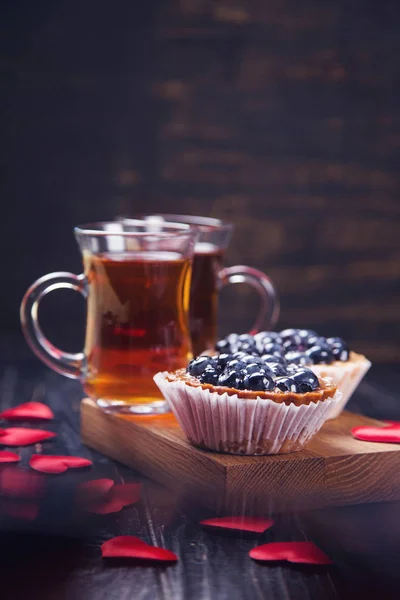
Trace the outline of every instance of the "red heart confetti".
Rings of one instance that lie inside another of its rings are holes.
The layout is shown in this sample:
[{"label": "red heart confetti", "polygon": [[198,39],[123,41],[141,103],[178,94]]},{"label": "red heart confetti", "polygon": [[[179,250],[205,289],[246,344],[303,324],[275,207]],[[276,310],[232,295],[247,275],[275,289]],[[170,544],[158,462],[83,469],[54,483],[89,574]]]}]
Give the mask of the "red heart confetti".
[{"label": "red heart confetti", "polygon": [[94,502],[87,506],[88,512],[99,514],[107,514],[117,512],[126,506],[134,504],[140,500],[141,484],[118,484],[113,486],[106,497],[100,501]]},{"label": "red heart confetti", "polygon": [[312,542],[307,541],[301,542],[278,542],[268,543],[254,548],[249,552],[249,556],[255,560],[264,561],[287,561],[293,563],[303,563],[321,565],[325,565],[332,564],[332,560]]},{"label": "red heart confetti", "polygon": [[150,560],[161,562],[168,562],[177,561],[178,557],[171,551],[161,548],[149,545],[138,538],[133,536],[119,536],[111,539],[102,544],[101,548],[102,558],[128,558]]},{"label": "red heart confetti", "polygon": [[386,427],[380,427],[364,426],[356,427],[352,429],[352,434],[356,439],[364,441],[376,442],[391,443],[400,443],[400,425],[391,425]]},{"label": "red heart confetti", "polygon": [[0,429],[0,445],[9,446],[24,446],[33,444],[47,440],[56,436],[55,433],[43,430],[37,429],[10,427],[12,428]]},{"label": "red heart confetti", "polygon": [[141,483],[131,483],[115,484],[111,479],[101,479],[86,482],[79,486],[79,499],[85,510],[92,513],[99,514],[107,514],[117,512],[126,506],[137,503],[140,499],[141,493]]},{"label": "red heart confetti", "polygon": [[66,471],[70,468],[84,468],[92,465],[92,461],[84,458],[72,456],[59,456],[34,454],[30,457],[29,465],[34,469],[41,472],[51,474],[58,474]]},{"label": "red heart confetti", "polygon": [[18,462],[21,460],[20,459],[19,455],[10,451],[0,451],[0,463],[11,463]]},{"label": "red heart confetti", "polygon": [[5,497],[22,498],[37,499],[41,497],[43,490],[44,478],[42,475],[11,466],[0,470],[0,495]]},{"label": "red heart confetti", "polygon": [[114,481],[110,479],[102,478],[104,479],[90,480],[79,484],[78,489],[78,495],[79,499],[82,503],[87,505],[101,500],[105,497],[114,485]]},{"label": "red heart confetti", "polygon": [[223,528],[228,529],[262,533],[273,526],[274,522],[272,519],[257,517],[232,516],[230,517],[212,518],[201,521],[201,525]]},{"label": "red heart confetti", "polygon": [[13,500],[7,500],[3,499],[0,504],[0,513],[5,515],[11,518],[28,521],[32,521],[36,519],[39,513],[39,505],[35,503],[31,502],[16,502]]},{"label": "red heart confetti", "polygon": [[25,403],[4,411],[0,414],[0,418],[8,420],[50,420],[54,418],[54,414],[48,406],[40,402],[33,401]]}]

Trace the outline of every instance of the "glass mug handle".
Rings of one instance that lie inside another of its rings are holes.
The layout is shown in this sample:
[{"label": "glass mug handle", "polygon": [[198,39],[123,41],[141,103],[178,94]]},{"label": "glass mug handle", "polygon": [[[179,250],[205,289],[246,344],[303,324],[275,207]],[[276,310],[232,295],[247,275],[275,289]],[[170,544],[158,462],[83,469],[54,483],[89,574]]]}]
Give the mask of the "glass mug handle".
[{"label": "glass mug handle", "polygon": [[74,379],[80,379],[82,374],[84,359],[84,353],[69,353],[61,351],[46,338],[39,324],[38,314],[40,302],[44,296],[55,290],[62,289],[72,289],[87,297],[86,278],[84,274],[78,275],[67,272],[55,272],[46,275],[35,281],[25,294],[21,304],[20,315],[22,329],[27,342],[33,351],[44,363],[55,371],[67,377]]},{"label": "glass mug handle", "polygon": [[221,288],[229,284],[246,283],[253,287],[258,292],[261,302],[260,310],[254,324],[249,333],[253,335],[263,329],[267,330],[272,328],[277,321],[280,309],[277,292],[270,278],[258,269],[246,266],[239,265],[222,269],[219,275]]}]

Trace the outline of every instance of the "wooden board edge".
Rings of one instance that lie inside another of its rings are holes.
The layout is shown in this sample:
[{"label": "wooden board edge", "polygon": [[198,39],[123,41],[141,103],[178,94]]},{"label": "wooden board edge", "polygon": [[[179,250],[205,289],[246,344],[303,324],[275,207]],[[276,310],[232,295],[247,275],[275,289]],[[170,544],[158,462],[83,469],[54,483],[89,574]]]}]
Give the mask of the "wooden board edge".
[{"label": "wooden board edge", "polygon": [[[83,443],[181,493],[198,499],[201,494],[201,503],[217,510],[228,511],[232,514],[254,513],[274,513],[384,501],[400,501],[400,451],[395,451],[389,444],[369,445],[366,452],[350,455],[346,453],[330,456],[319,456],[313,453],[306,455],[299,454],[297,459],[286,464],[283,456],[269,468],[267,481],[265,465],[256,460],[246,463],[246,477],[252,477],[252,489],[247,495],[241,482],[245,466],[217,460],[215,454],[196,449],[182,439],[176,440],[170,432],[164,435],[160,431],[138,425],[132,421],[101,411],[92,400],[84,399],[81,405],[81,427]],[[165,471],[165,452],[167,448],[168,457],[180,466],[173,474]],[[366,481],[360,480],[367,464],[371,473]],[[377,425],[382,422],[360,417],[365,424],[374,421]],[[286,475],[290,484],[286,487],[281,480]],[[113,436],[118,436],[119,442],[118,448],[113,442]],[[163,452],[162,460],[158,453],[160,440]],[[140,434],[135,444],[135,431]],[[301,477],[296,479],[296,471],[301,472]],[[346,413],[344,418],[349,419],[351,414]],[[349,435],[345,427],[344,434]],[[143,444],[147,449],[143,453]]]},{"label": "wooden board edge", "polygon": [[[173,443],[163,439],[163,444],[168,444],[170,460],[174,460],[180,465],[174,477],[164,470],[165,453],[161,458],[158,452],[159,437],[150,430],[136,425],[129,421],[121,419],[117,416],[105,413],[97,408],[92,401],[86,399],[81,402],[81,434],[83,443],[92,448],[127,466],[137,470],[145,475],[154,479],[185,494],[189,491],[189,495],[206,495],[212,508],[219,505],[225,494],[226,469],[208,458],[207,454],[188,445],[189,452],[182,453]],[[135,429],[140,431],[140,438],[136,443],[134,435]],[[117,434],[119,442],[118,447],[113,443],[113,438]],[[147,449],[146,453],[142,452],[144,444]]]}]

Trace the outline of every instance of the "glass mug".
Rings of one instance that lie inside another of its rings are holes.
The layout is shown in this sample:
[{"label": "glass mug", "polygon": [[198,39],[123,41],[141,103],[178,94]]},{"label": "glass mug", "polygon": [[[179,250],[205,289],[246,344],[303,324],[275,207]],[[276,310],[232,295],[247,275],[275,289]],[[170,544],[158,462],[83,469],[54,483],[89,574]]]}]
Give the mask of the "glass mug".
[{"label": "glass mug", "polygon": [[[260,309],[250,333],[255,333],[263,329],[270,330],[275,324],[279,314],[279,306],[276,290],[271,280],[262,272],[254,268],[240,265],[224,268],[223,265],[225,253],[230,241],[234,226],[218,219],[185,215],[164,214],[160,215],[141,215],[133,218],[141,218],[151,226],[153,231],[157,231],[157,227],[162,228],[165,223],[171,222],[188,224],[199,231],[194,253],[191,286],[189,318],[193,351],[195,355],[214,347],[217,340],[217,326],[218,294],[221,288],[228,284],[241,283],[246,283],[255,288],[260,297]],[[130,223],[131,219],[124,217],[119,217],[116,222]]]},{"label": "glass mug", "polygon": [[[80,379],[87,394],[104,409],[119,412],[142,414],[159,414],[169,410],[153,380],[153,375],[159,371],[184,368],[192,356],[188,319],[192,257],[197,234],[196,230],[182,223],[164,223],[154,232],[147,222],[137,219],[123,225],[114,223],[96,223],[75,228],[74,232],[83,257],[84,273],[80,275],[64,272],[51,273],[37,280],[26,292],[21,305],[21,323],[26,340],[37,356],[52,369],[68,377]],[[60,288],[78,290],[87,300],[87,312],[85,346],[83,352],[74,354],[63,352],[54,346],[43,334],[38,319],[38,310],[41,299],[50,292]]]}]

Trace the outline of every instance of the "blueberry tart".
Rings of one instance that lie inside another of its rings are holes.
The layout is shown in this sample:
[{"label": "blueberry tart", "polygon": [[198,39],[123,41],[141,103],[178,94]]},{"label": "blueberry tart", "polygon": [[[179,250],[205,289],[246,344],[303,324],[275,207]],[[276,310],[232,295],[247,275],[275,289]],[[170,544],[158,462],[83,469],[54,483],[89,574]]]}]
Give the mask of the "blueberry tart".
[{"label": "blueberry tart", "polygon": [[342,394],[341,402],[334,408],[329,416],[330,419],[338,417],[342,411],[371,366],[371,362],[364,356],[353,351],[349,351],[347,344],[340,338],[326,338],[333,356],[333,360],[329,363],[319,362],[314,363],[309,367],[320,377],[329,377],[338,387]]},{"label": "blueberry tart", "polygon": [[[246,344],[252,346],[252,355],[264,357],[269,356],[269,361],[275,361],[279,359],[289,364],[293,364],[311,369],[318,377],[330,378],[340,391],[342,395],[341,402],[334,406],[328,418],[336,418],[341,412],[371,366],[370,362],[366,357],[351,350],[346,342],[341,337],[323,337],[313,330],[289,328],[278,332],[263,331],[253,336],[246,335]],[[242,349],[242,336],[231,334],[217,343],[216,349],[224,344],[225,353],[239,353]]]},{"label": "blueberry tart", "polygon": [[284,357],[258,352],[252,344],[245,350],[220,344],[221,354],[199,356],[192,360],[187,368],[172,372],[157,373],[154,379],[170,406],[190,442],[200,447],[226,453],[250,455],[282,454],[300,450],[318,431],[333,408],[340,402],[341,394],[329,379],[319,378],[311,369],[300,363],[288,363]]}]

